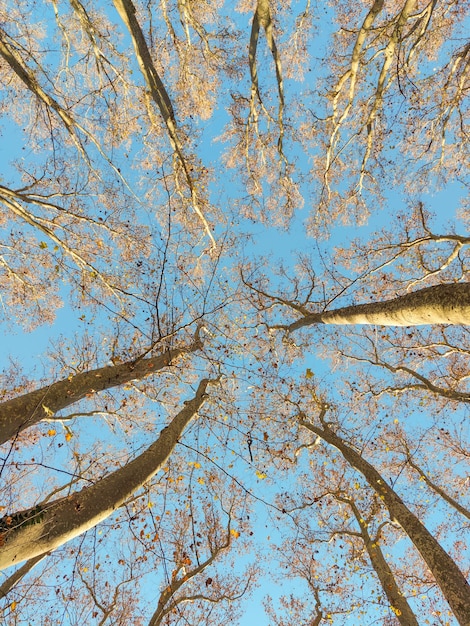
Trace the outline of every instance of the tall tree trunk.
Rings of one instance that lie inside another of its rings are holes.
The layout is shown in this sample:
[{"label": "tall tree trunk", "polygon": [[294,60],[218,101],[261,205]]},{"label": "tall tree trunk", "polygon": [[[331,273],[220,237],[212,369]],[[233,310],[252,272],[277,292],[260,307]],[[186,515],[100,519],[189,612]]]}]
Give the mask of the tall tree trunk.
[{"label": "tall tree trunk", "polygon": [[151,358],[143,358],[120,364],[107,366],[75,375],[7,401],[0,404],[0,444],[4,443],[18,434],[22,431],[44,419],[49,418],[61,410],[77,402],[88,395],[125,384],[132,380],[139,380],[169,365],[181,355],[197,350],[201,346],[198,333],[194,342],[190,347],[173,349]]},{"label": "tall tree trunk", "polygon": [[376,469],[349,446],[330,428],[324,422],[322,429],[305,420],[303,414],[299,421],[301,425],[331,445],[337,448],[350,465],[360,472],[385,504],[390,514],[390,518],[401,526],[420,553],[429,568],[458,621],[461,626],[470,626],[470,586],[460,570],[452,559],[415,515],[408,508],[401,499],[387,483]]},{"label": "tall tree trunk", "polygon": [[42,509],[40,505],[33,509],[6,516],[0,521],[1,531],[0,570],[25,560],[55,549],[106,519],[146,482],[153,477],[166,462],[186,426],[192,419],[203,404],[207,396],[206,387],[211,381],[204,378],[199,385],[194,398],[186,402],[184,407],[161,432],[159,437],[139,456],[93,485],[69,496],[45,505]]},{"label": "tall tree trunk", "polygon": [[397,584],[393,573],[385,558],[380,546],[378,536],[372,539],[367,529],[367,524],[364,520],[356,504],[352,499],[343,497],[340,498],[336,497],[349,505],[352,510],[360,529],[360,534],[372,565],[375,571],[390,605],[396,616],[401,626],[419,626],[417,619],[408,602],[401,592]]},{"label": "tall tree trunk", "polygon": [[391,326],[409,326],[435,324],[459,324],[470,325],[470,283],[454,283],[437,285],[404,295],[391,300],[382,301],[345,307],[321,313],[310,313],[289,325],[281,327],[291,331],[307,326],[318,324],[336,324],[340,325],[365,324]]}]

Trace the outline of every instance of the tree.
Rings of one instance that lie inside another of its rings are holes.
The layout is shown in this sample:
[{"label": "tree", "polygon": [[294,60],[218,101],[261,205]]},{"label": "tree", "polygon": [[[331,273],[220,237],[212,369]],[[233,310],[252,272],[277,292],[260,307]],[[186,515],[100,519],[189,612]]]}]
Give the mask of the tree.
[{"label": "tree", "polygon": [[454,562],[435,539],[412,513],[377,470],[348,445],[343,442],[325,422],[324,415],[328,407],[324,406],[320,415],[321,427],[315,426],[308,421],[305,416],[300,415],[300,424],[338,449],[347,461],[362,474],[369,484],[383,501],[389,512],[391,519],[399,524],[408,535],[423,557],[460,623],[465,623],[468,614],[467,609],[470,604],[470,586]]},{"label": "tree", "polygon": [[[365,324],[395,326],[410,326],[424,324],[467,324],[469,319],[470,290],[467,283],[454,283],[447,285],[441,284],[430,287],[389,300],[351,306],[321,313],[311,313],[300,311],[305,314],[301,319],[283,328],[291,332],[305,326],[315,324]],[[290,305],[281,300],[280,302]]]},{"label": "tree", "polygon": [[71,374],[65,379],[2,403],[0,409],[1,439],[3,443],[15,438],[24,430],[41,421],[52,417],[62,410],[86,397],[92,396],[98,392],[128,383],[133,380],[139,380],[171,365],[178,357],[200,349],[202,345],[200,340],[198,327],[194,343],[187,348],[169,349],[165,352],[152,358],[140,356],[127,363],[112,364],[98,369],[85,372],[75,375]]},{"label": "tree", "polygon": [[[188,0],[114,0],[110,3],[81,0],[20,0],[0,8],[0,111],[7,154],[0,155],[0,306],[5,343],[0,390],[0,550],[2,619],[8,625],[30,622],[84,624],[212,624],[239,620],[257,582],[303,580],[305,594],[271,584],[266,610],[272,623],[413,623],[468,624],[468,444],[470,288],[469,283],[467,95],[470,63],[467,6],[454,0],[410,0],[311,4],[269,0],[242,0],[237,4]],[[333,422],[309,419],[325,396],[335,408]],[[399,565],[405,541],[407,569]]]},{"label": "tree", "polygon": [[[313,595],[315,603],[313,623],[318,624],[329,615],[340,614],[346,612],[340,604],[347,589],[351,609],[361,609],[360,595],[354,592],[352,585],[348,585],[348,579],[351,575],[344,563],[357,571],[361,570],[361,577],[368,575],[366,561],[369,561],[377,578],[380,582],[383,597],[387,599],[389,618],[401,624],[418,624],[416,617],[400,587],[380,545],[382,541],[381,536],[392,522],[385,520],[377,524],[379,514],[376,498],[371,507],[371,514],[366,514],[361,510],[360,495],[355,496],[340,489],[330,492],[324,491],[319,495],[310,494],[304,502],[297,504],[289,510],[295,514],[298,533],[303,538],[297,540],[302,546],[303,555],[299,556],[300,544],[294,551],[287,541],[279,558],[287,571],[286,576],[304,579],[308,585],[308,592],[304,602],[291,598],[289,603],[286,597],[284,604],[289,613],[292,624],[313,618],[309,610],[309,596]],[[343,552],[343,567],[336,562],[334,566],[336,570],[334,574],[321,567],[319,555],[323,544],[327,545],[336,542]],[[317,506],[322,508],[321,534],[307,520],[310,509]],[[286,614],[275,623],[286,623]],[[317,494],[322,487],[317,482],[314,490]],[[375,523],[377,527],[372,536],[370,528]],[[376,602],[382,602],[381,595],[377,593]],[[364,553],[368,554],[368,559],[364,558]],[[362,616],[367,613],[363,609]],[[332,599],[337,596],[336,602]]]},{"label": "tree", "polygon": [[184,429],[200,408],[207,396],[206,391],[209,380],[203,379],[199,384],[194,398],[185,402],[186,405],[163,430],[157,440],[150,445],[142,454],[91,487],[86,487],[79,492],[45,505],[38,504],[34,509],[21,512],[3,519],[3,545],[1,566],[5,567],[48,552],[61,545],[66,541],[84,532],[107,517],[156,473],[164,465]]},{"label": "tree", "polygon": [[[391,606],[393,611],[396,615],[400,624],[418,624],[417,620],[408,602],[399,589],[392,571],[386,560],[386,559],[380,546],[379,533],[372,537],[368,531],[368,520],[365,520],[353,499],[346,498],[346,502],[351,508],[358,524],[361,536],[373,567]],[[340,495],[338,499],[342,499]]]}]

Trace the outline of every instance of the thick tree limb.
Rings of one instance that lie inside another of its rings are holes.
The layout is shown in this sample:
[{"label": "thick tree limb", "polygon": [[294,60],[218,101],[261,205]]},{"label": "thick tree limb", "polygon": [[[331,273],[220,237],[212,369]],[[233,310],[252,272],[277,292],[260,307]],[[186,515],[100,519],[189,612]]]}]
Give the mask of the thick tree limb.
[{"label": "thick tree limb", "polygon": [[461,626],[469,626],[470,604],[470,586],[457,565],[417,517],[412,513],[401,499],[376,469],[346,443],[322,420],[322,428],[316,426],[306,419],[305,415],[301,414],[299,420],[300,425],[304,427],[337,449],[351,466],[361,473],[388,509],[391,519],[401,526],[419,552],[431,571],[444,596]]},{"label": "thick tree limb", "polygon": [[367,529],[368,524],[365,521],[355,502],[350,498],[336,496],[336,498],[348,504],[352,511],[360,528],[360,534],[372,565],[381,584],[383,590],[386,595],[391,607],[394,611],[398,621],[403,626],[419,626],[417,619],[408,602],[401,592],[398,586],[394,575],[386,560],[378,541],[378,537],[371,537]]},{"label": "thick tree limb", "polygon": [[470,283],[451,283],[433,286],[400,296],[394,299],[350,306],[320,313],[311,313],[288,325],[277,325],[272,328],[282,328],[291,332],[303,327],[318,324],[333,324],[344,325],[363,324],[393,326],[410,326],[434,324],[441,324],[470,325]]},{"label": "thick tree limb", "polygon": [[201,346],[198,332],[194,341],[189,347],[171,349],[157,356],[134,360],[116,365],[111,365],[81,373],[56,382],[49,385],[7,401],[0,404],[0,444],[5,442],[16,436],[21,432],[44,419],[49,419],[59,411],[79,401],[88,395],[125,384],[132,380],[138,380],[158,371],[174,362],[180,356],[198,350]]},{"label": "thick tree limb", "polygon": [[107,518],[144,484],[154,476],[166,462],[187,425],[195,416],[207,398],[206,389],[211,380],[202,379],[193,398],[185,402],[184,407],[161,432],[158,438],[139,456],[93,485],[67,497],[48,503],[42,508],[40,504],[32,510],[24,511],[4,517],[0,522],[2,527],[0,554],[0,570],[15,564],[53,550],[88,530]]}]

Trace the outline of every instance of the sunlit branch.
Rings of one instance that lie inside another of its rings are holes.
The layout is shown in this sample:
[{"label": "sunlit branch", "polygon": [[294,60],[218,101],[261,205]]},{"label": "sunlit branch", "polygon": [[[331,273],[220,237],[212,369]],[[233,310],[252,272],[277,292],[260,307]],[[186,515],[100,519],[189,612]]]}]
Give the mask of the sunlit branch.
[{"label": "sunlit branch", "polygon": [[[365,18],[358,33],[351,57],[351,64],[347,71],[340,78],[334,88],[333,109],[333,130],[330,136],[326,154],[324,178],[325,186],[330,195],[329,172],[335,157],[334,153],[337,145],[340,130],[345,120],[348,116],[353,105],[356,89],[357,77],[361,61],[364,55],[363,50],[367,37],[377,17],[383,8],[384,0],[375,0],[371,8]],[[338,114],[338,101],[344,86],[349,79],[349,86],[348,99],[341,115]]]},{"label": "sunlit branch", "polygon": [[348,505],[352,511],[360,529],[359,535],[362,539],[370,559],[370,561],[392,608],[399,622],[403,626],[419,626],[417,619],[408,602],[399,588],[394,575],[389,565],[386,560],[379,543],[378,537],[372,538],[368,531],[368,524],[359,510],[353,498],[336,496],[340,500]]},{"label": "sunlit branch", "polygon": [[[155,67],[142,30],[136,16],[136,8],[131,0],[112,0],[120,16],[127,28],[131,36],[139,67],[149,89],[152,98],[159,110],[166,126],[171,145],[183,169],[186,182],[190,191],[193,209],[203,225],[205,231],[211,242],[212,248],[216,249],[216,243],[210,226],[200,206],[200,202],[193,179],[190,173],[190,167],[184,155],[182,144],[178,134],[173,106],[167,91]],[[149,112],[150,118],[154,117]]]},{"label": "sunlit branch", "polygon": [[[45,224],[46,220],[32,214],[19,204],[12,196],[12,194],[8,193],[9,198],[5,196],[9,190],[0,186],[0,194],[4,194],[0,199],[6,207],[28,224],[40,232],[51,240],[69,256],[77,266],[90,272],[99,279],[110,292],[120,300],[120,296],[115,286],[110,284],[109,280],[91,263],[84,258],[78,251],[69,246],[66,242],[56,235],[52,227]],[[56,228],[61,226],[54,225]]]},{"label": "sunlit branch", "polygon": [[447,503],[465,517],[470,520],[470,511],[459,503],[433,481],[429,477],[419,465],[414,461],[408,448],[408,446],[406,446],[407,463],[419,474],[420,480],[424,481],[426,485],[442,498]]},{"label": "sunlit branch", "polygon": [[91,396],[101,391],[122,385],[133,380],[144,378],[174,363],[180,356],[194,352],[200,349],[202,345],[197,331],[194,342],[186,347],[170,349],[154,357],[138,358],[128,362],[104,367],[72,375],[67,378],[0,404],[0,443],[4,443],[22,431],[44,419],[50,419],[59,411],[79,401],[87,396]]},{"label": "sunlit branch", "polygon": [[[114,235],[118,234],[117,231],[102,221],[99,221],[91,216],[70,211],[62,206],[52,202],[45,196],[35,193],[26,193],[22,190],[15,190],[8,188],[0,184],[0,194],[28,204],[32,204],[40,207],[48,211],[52,211],[58,215],[62,215],[71,217],[78,222],[90,224]],[[54,228],[65,230],[58,221],[48,220],[42,217],[32,216],[36,219],[40,220]],[[60,194],[52,194],[56,196]]]},{"label": "sunlit branch", "polygon": [[104,55],[103,50],[99,47],[97,33],[86,9],[80,0],[69,0],[72,8],[78,17],[87,36],[92,46],[98,70],[101,69],[105,74],[110,82],[110,86],[114,89],[114,86],[108,74],[106,66],[110,67],[118,78],[122,81],[122,77],[120,73],[107,57]]},{"label": "sunlit branch", "polygon": [[407,55],[406,64],[409,66],[412,59],[417,51],[430,24],[437,1],[438,0],[430,0],[427,6],[424,7],[423,10],[418,13],[411,16],[412,19],[417,19],[407,36],[408,37],[416,31],[419,31],[416,38]]},{"label": "sunlit branch", "polygon": [[[462,392],[452,389],[438,386],[431,382],[428,378],[416,371],[406,366],[400,365],[394,366],[381,360],[374,360],[361,357],[349,357],[359,361],[366,362],[378,367],[382,367],[393,373],[403,372],[420,381],[419,383],[412,383],[399,386],[388,386],[379,393],[387,392],[392,393],[401,393],[415,389],[423,389],[442,397],[452,400],[466,403],[470,402],[470,392]],[[378,395],[376,391],[373,395]]]},{"label": "sunlit branch", "polygon": [[101,155],[119,178],[132,193],[128,184],[117,167],[113,163],[103,150],[101,145],[97,139],[79,123],[73,117],[70,113],[42,88],[33,72],[27,67],[16,48],[15,44],[3,29],[0,27],[0,54],[5,60],[18,77],[33,94],[50,110],[54,111],[62,122],[83,160],[93,169],[92,163],[84,147],[84,143],[81,139],[78,133],[82,133],[87,140],[91,141]]}]

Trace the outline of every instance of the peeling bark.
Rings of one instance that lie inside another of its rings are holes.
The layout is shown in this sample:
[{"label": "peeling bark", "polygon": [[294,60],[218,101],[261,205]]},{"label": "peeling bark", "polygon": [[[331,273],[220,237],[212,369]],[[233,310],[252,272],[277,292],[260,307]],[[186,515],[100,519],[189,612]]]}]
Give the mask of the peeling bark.
[{"label": "peeling bark", "polygon": [[436,324],[470,325],[470,283],[452,283],[432,286],[391,300],[375,302],[345,307],[322,313],[310,313],[290,325],[276,326],[292,331],[307,326],[318,324],[336,324],[341,325],[364,324],[392,326],[410,326]]},{"label": "peeling bark", "polygon": [[132,380],[139,380],[169,365],[182,355],[197,350],[201,345],[197,334],[195,342],[189,347],[170,350],[152,358],[139,359],[116,365],[112,365],[80,373],[5,402],[0,403],[0,444],[4,443],[26,429],[44,419],[49,418],[61,410],[79,401],[87,395],[122,385]]},{"label": "peeling bark", "polygon": [[348,445],[330,428],[323,422],[323,429],[313,425],[302,415],[299,421],[301,425],[331,445],[338,449],[349,464],[361,473],[383,502],[390,514],[390,518],[401,526],[417,549],[428,566],[457,620],[461,626],[470,626],[470,586],[460,570],[452,559],[415,515],[408,508],[401,499],[382,477],[378,471],[359,454]]},{"label": "peeling bark", "polygon": [[[184,403],[184,407],[161,432],[159,436],[144,452],[121,468],[115,471],[93,485],[71,495],[35,508],[34,515],[29,515],[29,511],[16,513],[0,520],[2,526],[0,554],[0,570],[53,550],[95,526],[108,517],[145,483],[153,477],[166,462],[186,426],[196,415],[207,397],[206,389],[211,380],[202,379],[194,397]],[[9,528],[7,527],[19,519],[24,520]]]}]

